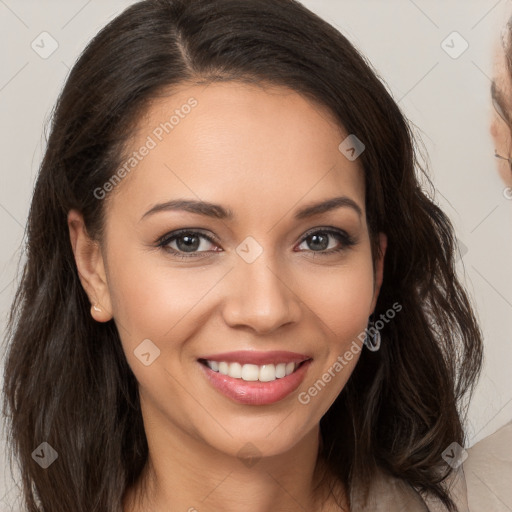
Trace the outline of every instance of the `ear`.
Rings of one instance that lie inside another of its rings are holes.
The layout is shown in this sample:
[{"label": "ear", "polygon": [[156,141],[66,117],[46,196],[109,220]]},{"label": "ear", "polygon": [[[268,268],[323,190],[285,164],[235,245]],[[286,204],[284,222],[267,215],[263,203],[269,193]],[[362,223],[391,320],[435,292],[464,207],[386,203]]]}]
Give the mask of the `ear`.
[{"label": "ear", "polygon": [[383,280],[384,268],[384,263],[385,255],[387,247],[387,236],[383,233],[379,233],[379,253],[376,261],[375,266],[374,294],[371,307],[371,314],[375,310],[376,304]]},{"label": "ear", "polygon": [[112,317],[112,312],[111,300],[106,278],[105,266],[99,243],[92,240],[87,233],[82,214],[76,210],[70,210],[67,219],[71,244],[80,280],[82,285],[88,296],[91,303],[91,314],[96,321],[101,322],[109,321]]}]

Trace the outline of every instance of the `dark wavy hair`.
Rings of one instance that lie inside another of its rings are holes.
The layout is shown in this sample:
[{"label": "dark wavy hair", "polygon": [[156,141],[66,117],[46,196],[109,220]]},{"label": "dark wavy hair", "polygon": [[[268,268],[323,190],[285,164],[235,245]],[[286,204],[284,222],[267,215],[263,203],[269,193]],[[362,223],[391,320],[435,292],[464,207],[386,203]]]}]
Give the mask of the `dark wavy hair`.
[{"label": "dark wavy hair", "polygon": [[[21,471],[24,505],[28,512],[87,512],[120,511],[124,492],[136,481],[148,460],[148,447],[140,408],[137,381],[125,358],[115,320],[98,324],[89,314],[90,303],[80,281],[71,246],[66,216],[71,208],[82,212],[90,238],[103,243],[106,200],[98,201],[92,192],[109,180],[125,159],[126,143],[151,100],[183,84],[205,84],[228,81],[285,86],[328,109],[343,128],[363,141],[366,149],[359,158],[365,174],[367,216],[374,262],[378,254],[378,232],[388,235],[383,282],[375,312],[377,318],[398,301],[404,310],[382,328],[382,346],[378,352],[363,351],[353,374],[320,423],[323,444],[319,455],[349,491],[357,483],[367,487],[376,471],[382,469],[456,510],[445,482],[452,470],[442,459],[442,453],[454,440],[464,446],[467,405],[482,364],[482,337],[472,307],[455,271],[456,247],[453,226],[419,181],[432,186],[420,161],[412,128],[370,64],[338,30],[294,0],[147,0],[133,4],[102,29],[87,46],[72,69],[52,113],[51,130],[35,186],[26,229],[26,260],[8,319],[3,410],[6,419],[10,463],[14,455]],[[31,454],[44,440],[58,451],[58,461],[42,472]]]}]

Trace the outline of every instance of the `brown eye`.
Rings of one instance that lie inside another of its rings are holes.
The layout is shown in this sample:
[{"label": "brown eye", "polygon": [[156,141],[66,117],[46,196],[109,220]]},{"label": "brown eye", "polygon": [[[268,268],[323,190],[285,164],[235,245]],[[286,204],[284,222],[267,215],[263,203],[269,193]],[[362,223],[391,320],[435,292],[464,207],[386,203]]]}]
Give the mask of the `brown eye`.
[{"label": "brown eye", "polygon": [[[164,236],[158,243],[157,246],[174,255],[185,258],[190,257],[200,257],[204,253],[210,252],[209,248],[204,249],[205,245],[207,247],[208,243],[213,244],[215,243],[210,237],[200,232],[194,231],[183,231],[174,232]],[[175,243],[176,247],[170,247],[170,243]],[[207,243],[203,243],[204,239]],[[204,250],[197,250],[201,248]]]},{"label": "brown eye", "polygon": [[[354,239],[349,236],[346,232],[329,229],[324,229],[322,230],[317,230],[306,235],[301,242],[301,245],[305,243],[309,246],[309,250],[315,253],[324,254],[328,255],[342,251],[356,244]],[[329,246],[329,238],[338,240],[339,246],[336,248],[328,250]]]}]

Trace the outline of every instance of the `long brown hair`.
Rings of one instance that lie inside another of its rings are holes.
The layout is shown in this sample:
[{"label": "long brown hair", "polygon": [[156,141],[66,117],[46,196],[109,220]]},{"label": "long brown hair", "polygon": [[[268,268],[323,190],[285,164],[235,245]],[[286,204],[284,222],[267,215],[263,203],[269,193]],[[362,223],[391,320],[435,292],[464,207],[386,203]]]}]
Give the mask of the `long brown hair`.
[{"label": "long brown hair", "polygon": [[[481,366],[482,337],[467,296],[456,275],[454,231],[448,218],[420,186],[420,178],[424,178],[410,126],[371,66],[342,34],[295,0],[145,0],[130,6],[95,36],[72,69],[53,112],[51,131],[36,183],[27,224],[26,261],[8,320],[3,412],[7,419],[9,447],[21,470],[24,503],[28,512],[81,512],[120,511],[124,491],[136,481],[147,461],[148,449],[140,408],[137,382],[124,356],[115,320],[98,324],[89,315],[90,302],[80,283],[67,229],[67,214],[72,208],[82,212],[90,237],[103,241],[106,200],[100,202],[92,192],[109,180],[124,159],[124,144],[152,98],[181,84],[237,80],[286,86],[327,107],[348,133],[355,134],[367,147],[359,158],[365,173],[367,219],[375,259],[379,231],[388,234],[383,283],[375,312],[377,318],[398,301],[404,310],[381,329],[382,345],[378,352],[363,351],[351,378],[320,423],[323,459],[349,490],[355,482],[368,485],[376,468],[383,468],[418,489],[441,499],[451,510],[456,510],[442,481],[451,471],[441,454],[454,441],[464,445],[463,421],[470,395]],[[32,453],[44,440],[58,451],[58,461],[43,471],[33,460]]]}]

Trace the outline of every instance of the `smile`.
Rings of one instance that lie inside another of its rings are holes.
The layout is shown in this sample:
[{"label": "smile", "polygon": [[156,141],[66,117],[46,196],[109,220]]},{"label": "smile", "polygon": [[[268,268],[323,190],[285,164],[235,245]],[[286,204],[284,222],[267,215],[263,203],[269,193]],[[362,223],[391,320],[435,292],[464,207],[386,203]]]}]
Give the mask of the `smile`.
[{"label": "smile", "polygon": [[270,382],[288,376],[296,371],[300,364],[292,362],[287,363],[267,364],[263,365],[249,364],[242,364],[238,362],[230,362],[222,361],[220,362],[207,360],[202,364],[206,364],[211,370],[227,376],[245,381],[251,381]]},{"label": "smile", "polygon": [[258,365],[250,363],[243,364],[236,362],[214,361],[201,358],[198,362],[207,382],[221,394],[235,402],[246,405],[269,405],[280,401],[287,397],[297,389],[303,381],[312,362],[312,358],[301,362],[294,362]]}]

